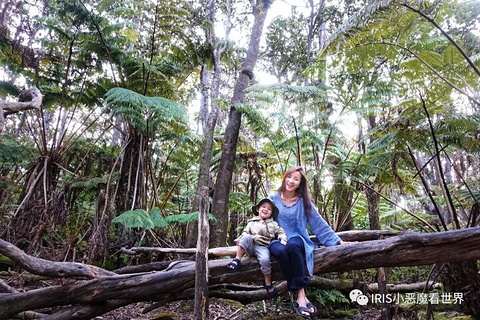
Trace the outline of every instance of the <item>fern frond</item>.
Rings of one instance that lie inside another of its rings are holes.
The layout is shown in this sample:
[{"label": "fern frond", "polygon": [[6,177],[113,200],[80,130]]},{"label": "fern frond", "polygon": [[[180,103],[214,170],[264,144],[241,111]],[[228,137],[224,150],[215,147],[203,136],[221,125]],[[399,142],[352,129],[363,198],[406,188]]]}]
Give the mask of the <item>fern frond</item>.
[{"label": "fern frond", "polygon": [[369,3],[356,13],[348,18],[349,19],[336,29],[336,30],[325,42],[322,51],[331,46],[335,41],[344,36],[353,30],[357,30],[359,29],[368,23],[370,23],[370,17],[375,14],[383,10],[389,9],[394,9],[395,5],[399,2],[395,0],[383,0],[381,1],[373,1]]},{"label": "fern frond", "polygon": [[133,228],[152,229],[157,227],[164,228],[169,225],[167,220],[162,217],[161,211],[157,208],[152,208],[150,213],[143,209],[139,209],[131,210],[127,211],[116,217],[112,219],[112,223],[120,223],[127,228]]},{"label": "fern frond", "polygon": [[135,127],[141,130],[146,130],[148,123],[151,127],[154,124],[155,129],[159,123],[177,120],[186,122],[186,113],[185,108],[170,100],[160,97],[148,97],[127,89],[117,87],[109,90],[105,95],[105,99],[107,106],[111,110],[112,114],[119,114],[123,116],[125,120],[132,121]]},{"label": "fern frond", "polygon": [[[178,214],[170,215],[165,218],[165,221],[169,223],[170,224],[176,224],[185,225],[192,222],[198,221],[199,211],[198,211],[186,214]],[[212,214],[208,214],[208,220],[211,221],[216,221],[216,219]]]},{"label": "fern frond", "polygon": [[116,217],[112,219],[112,223],[120,223],[127,228],[136,228],[149,229],[153,229],[155,226],[149,214],[145,210],[141,209],[131,210],[127,211]]}]

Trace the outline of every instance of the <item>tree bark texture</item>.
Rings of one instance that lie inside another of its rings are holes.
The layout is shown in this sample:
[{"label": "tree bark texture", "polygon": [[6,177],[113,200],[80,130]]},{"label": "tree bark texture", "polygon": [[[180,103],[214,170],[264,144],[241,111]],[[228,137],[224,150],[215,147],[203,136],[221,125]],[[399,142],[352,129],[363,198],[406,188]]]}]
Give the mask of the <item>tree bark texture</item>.
[{"label": "tree bark texture", "polygon": [[[218,99],[220,90],[220,83],[222,72],[221,60],[220,59],[222,54],[226,46],[218,46],[214,28],[212,27],[208,35],[208,40],[213,52],[212,56],[214,64],[213,76],[205,64],[202,68],[201,79],[202,96],[201,111],[200,115],[204,116],[202,124],[204,138],[199,168],[199,173],[196,193],[192,209],[192,212],[197,211],[200,205],[202,189],[205,186],[212,186],[210,177],[211,159],[214,142],[214,133],[219,113],[219,109],[216,104],[216,100]],[[187,229],[187,234],[185,242],[185,247],[194,247],[197,239],[198,231],[197,224],[190,224]],[[205,9],[208,18],[213,27],[215,23],[216,1],[209,1]],[[208,103],[211,107],[208,112]]]},{"label": "tree bark texture", "polygon": [[[69,282],[65,280],[63,285],[56,285],[24,292],[0,294],[0,319],[7,319],[23,311],[54,307],[64,307],[57,311],[51,319],[88,319],[127,304],[142,301],[171,301],[193,297],[193,289],[195,282],[195,261],[173,261],[168,268],[162,271],[119,275],[91,266],[61,262],[51,262],[22,254],[20,250],[4,241],[0,241],[0,253],[11,259],[20,266],[27,267],[30,272],[40,275],[63,277],[71,276],[86,279]],[[421,233],[409,232],[383,240],[375,240],[317,249],[314,254],[316,274],[331,272],[342,272],[351,270],[382,267],[427,265],[437,263],[455,263],[480,259],[478,244],[480,240],[480,227],[436,233]],[[249,258],[242,260],[242,270],[233,271],[226,268],[227,259],[212,260],[208,262],[210,288],[231,283],[261,282],[263,278],[257,259]],[[250,301],[267,299],[268,295],[260,286],[258,291],[249,296]],[[273,262],[273,280],[281,280],[282,276],[277,263]],[[64,313],[69,316],[59,316]]]},{"label": "tree bark texture", "polygon": [[236,110],[235,105],[244,102],[245,91],[253,77],[253,71],[256,64],[259,53],[260,40],[267,12],[274,0],[257,0],[253,9],[254,15],[254,22],[252,28],[248,50],[241,67],[240,73],[234,87],[234,90],[222,147],[222,152],[214,190],[212,209],[212,215],[218,220],[212,223],[211,247],[217,247],[226,245],[228,221],[228,202],[238,139],[241,122],[242,113]]},{"label": "tree bark texture", "polygon": [[194,312],[196,320],[204,320],[208,319],[209,298],[208,295],[208,279],[209,275],[208,264],[209,225],[208,220],[209,204],[208,187],[203,187],[198,222],[198,236],[196,258],[195,287],[195,291]]},{"label": "tree bark texture", "polygon": [[9,101],[0,99],[0,134],[3,130],[5,125],[5,117],[11,114],[19,112],[19,111],[35,109],[39,109],[41,105],[42,101],[42,93],[36,88],[35,87],[25,90],[20,93],[18,98],[18,102]]}]

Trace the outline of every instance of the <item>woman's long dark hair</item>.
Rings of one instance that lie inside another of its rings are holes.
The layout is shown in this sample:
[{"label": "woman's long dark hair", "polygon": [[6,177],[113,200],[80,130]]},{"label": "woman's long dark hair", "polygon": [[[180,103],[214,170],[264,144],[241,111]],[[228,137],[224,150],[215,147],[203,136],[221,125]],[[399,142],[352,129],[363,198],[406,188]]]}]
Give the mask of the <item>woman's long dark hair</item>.
[{"label": "woman's long dark hair", "polygon": [[286,178],[290,175],[295,172],[299,172],[301,175],[301,181],[299,187],[295,191],[295,193],[298,197],[303,199],[304,207],[306,214],[310,216],[311,210],[311,200],[308,187],[308,181],[305,172],[301,166],[293,166],[287,170],[283,177],[281,185],[277,191],[282,194],[286,191]]}]

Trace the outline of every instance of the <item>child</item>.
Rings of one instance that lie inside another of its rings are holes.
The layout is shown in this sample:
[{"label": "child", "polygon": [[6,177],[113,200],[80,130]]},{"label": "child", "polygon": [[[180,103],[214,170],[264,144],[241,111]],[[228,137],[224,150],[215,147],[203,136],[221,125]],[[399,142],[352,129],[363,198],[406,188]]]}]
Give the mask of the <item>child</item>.
[{"label": "child", "polygon": [[230,269],[237,270],[241,267],[241,258],[246,253],[251,256],[256,256],[260,264],[260,268],[264,276],[263,286],[272,299],[278,294],[276,288],[272,285],[271,276],[271,268],[269,246],[272,239],[277,239],[285,246],[287,238],[283,229],[273,220],[272,216],[278,216],[278,209],[270,198],[263,198],[257,205],[252,207],[252,211],[257,216],[249,220],[247,225],[240,236],[235,241],[237,248],[236,257],[226,266]]}]

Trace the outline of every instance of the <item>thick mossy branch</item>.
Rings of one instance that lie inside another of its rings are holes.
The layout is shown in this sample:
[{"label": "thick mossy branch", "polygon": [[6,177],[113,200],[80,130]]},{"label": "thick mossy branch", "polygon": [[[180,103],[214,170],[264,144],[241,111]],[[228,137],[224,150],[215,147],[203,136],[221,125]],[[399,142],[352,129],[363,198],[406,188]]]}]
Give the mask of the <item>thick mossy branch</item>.
[{"label": "thick mossy branch", "polygon": [[[75,319],[88,319],[127,304],[142,301],[170,301],[192,298],[195,279],[195,261],[175,261],[166,270],[140,273],[119,275],[91,266],[70,263],[52,262],[28,256],[17,248],[2,240],[0,244],[0,253],[8,257],[21,266],[33,273],[53,276],[96,277],[92,279],[23,292],[0,294],[0,319],[10,318],[21,312],[51,307],[65,307],[54,314],[51,319],[72,319],[72,310],[75,310]],[[454,262],[480,259],[480,251],[477,246],[480,241],[480,227],[452,231],[426,234],[410,232],[382,240],[355,242],[344,245],[319,249],[315,251],[315,274],[382,267],[427,265],[435,263]],[[245,258],[242,262],[242,269],[235,271],[226,268],[228,259],[209,260],[208,264],[209,272],[209,285],[212,289],[212,294],[225,296],[229,293],[219,294],[218,285],[233,283],[261,283],[263,278],[256,259]],[[269,298],[264,290],[260,289],[244,293],[249,296],[241,301],[245,302]],[[273,279],[278,281],[283,278],[275,261],[273,267]]]}]

